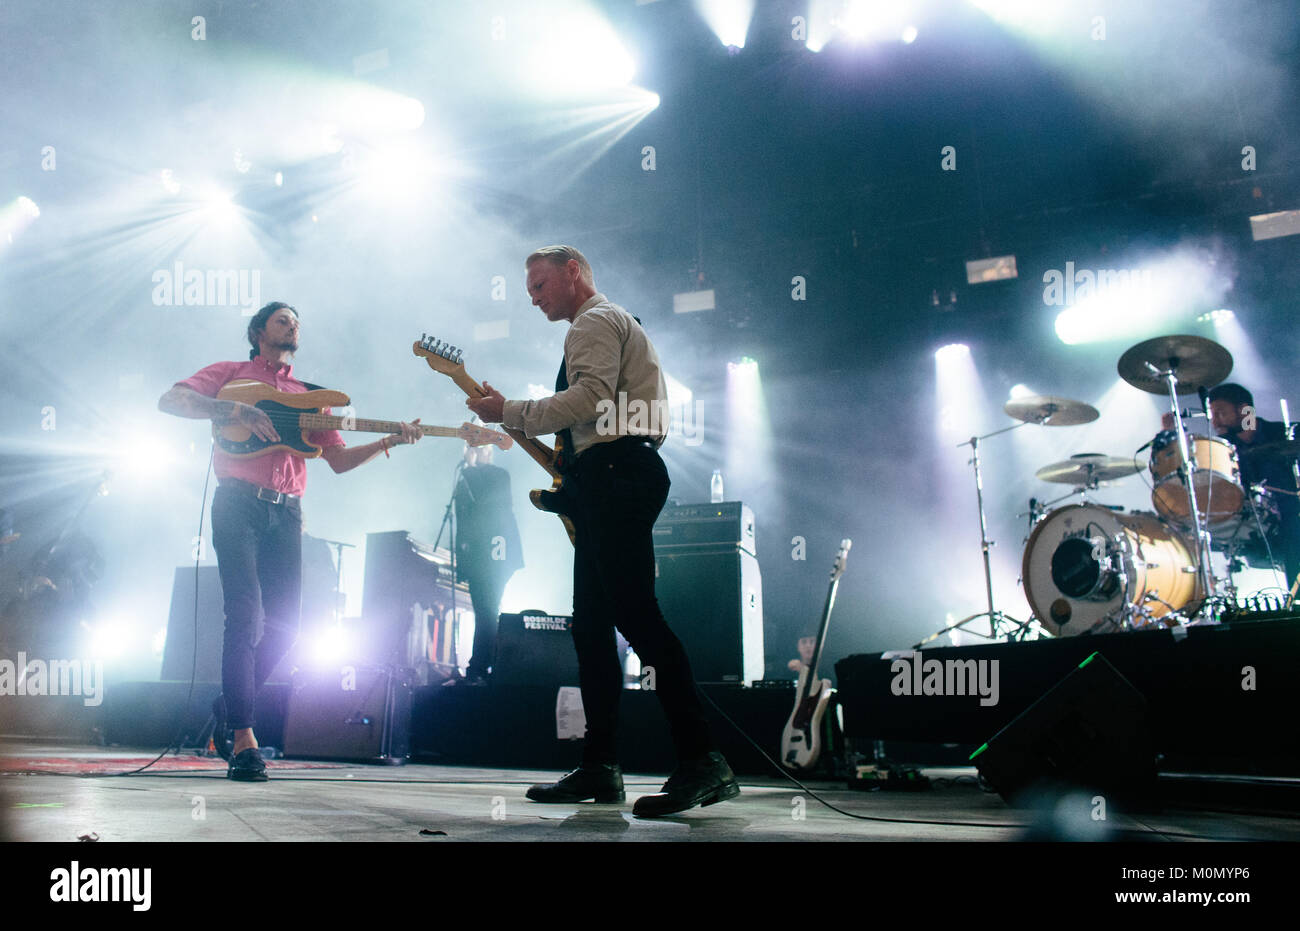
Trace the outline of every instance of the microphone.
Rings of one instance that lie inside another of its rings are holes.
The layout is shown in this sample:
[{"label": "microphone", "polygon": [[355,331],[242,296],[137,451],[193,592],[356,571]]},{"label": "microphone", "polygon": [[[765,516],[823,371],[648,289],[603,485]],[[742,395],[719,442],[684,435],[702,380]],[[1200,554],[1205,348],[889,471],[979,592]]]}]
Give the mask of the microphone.
[{"label": "microphone", "polygon": [[1198,388],[1198,394],[1201,404],[1203,413],[1208,411],[1208,391],[1203,385]]}]

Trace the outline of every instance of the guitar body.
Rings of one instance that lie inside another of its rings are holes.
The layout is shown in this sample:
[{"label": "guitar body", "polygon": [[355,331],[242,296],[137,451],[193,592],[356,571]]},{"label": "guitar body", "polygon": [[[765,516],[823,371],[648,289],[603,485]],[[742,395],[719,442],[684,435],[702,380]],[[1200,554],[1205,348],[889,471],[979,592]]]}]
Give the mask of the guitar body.
[{"label": "guitar body", "polygon": [[321,447],[306,440],[306,431],[296,425],[297,414],[319,413],[326,408],[348,406],[350,398],[342,392],[320,389],[299,393],[282,392],[262,382],[254,380],[237,380],[227,384],[218,392],[217,399],[235,401],[257,407],[271,418],[282,441],[273,445],[260,438],[238,423],[213,428],[214,440],[221,450],[233,458],[253,458],[277,451],[282,451],[304,458],[314,458],[320,455]]},{"label": "guitar body", "polygon": [[800,672],[797,693],[802,696],[807,689],[808,695],[797,703],[783,730],[781,749],[781,761],[787,768],[798,771],[809,771],[817,765],[822,751],[823,722],[833,691],[830,680],[820,679],[809,686],[808,679],[810,670],[806,668]]},{"label": "guitar body", "polygon": [[[576,530],[572,519],[573,507],[571,485],[566,486],[565,478],[557,469],[553,474],[552,486],[548,489],[532,489],[529,493],[530,502],[538,509],[559,516],[572,543],[576,546]],[[552,464],[558,462],[564,449],[563,438],[557,434]]]}]

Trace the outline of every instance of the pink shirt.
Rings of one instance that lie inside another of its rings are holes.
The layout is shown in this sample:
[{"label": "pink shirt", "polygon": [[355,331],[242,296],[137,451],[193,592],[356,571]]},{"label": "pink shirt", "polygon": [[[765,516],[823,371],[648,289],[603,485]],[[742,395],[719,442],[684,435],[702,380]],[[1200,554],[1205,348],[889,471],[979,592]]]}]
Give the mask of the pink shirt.
[{"label": "pink shirt", "polygon": [[[219,481],[225,478],[237,478],[275,491],[301,496],[306,488],[306,460],[283,451],[276,451],[254,458],[234,458],[217,448],[214,457],[214,469]],[[175,384],[214,399],[222,387],[233,380],[250,379],[261,381],[285,393],[303,393],[310,389],[292,376],[292,366],[274,363],[260,355],[246,362],[221,362],[205,367],[187,379]],[[345,445],[342,435],[336,430],[308,432],[307,440],[324,448]]]}]

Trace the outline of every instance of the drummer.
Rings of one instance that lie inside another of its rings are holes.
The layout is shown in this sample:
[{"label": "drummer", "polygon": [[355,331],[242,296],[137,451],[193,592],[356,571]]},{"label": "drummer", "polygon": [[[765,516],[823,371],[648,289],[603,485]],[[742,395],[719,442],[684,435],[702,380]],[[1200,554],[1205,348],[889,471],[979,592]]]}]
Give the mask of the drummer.
[{"label": "drummer", "polygon": [[[1275,556],[1284,563],[1287,576],[1287,587],[1291,587],[1300,571],[1300,501],[1290,459],[1277,449],[1263,449],[1267,446],[1287,440],[1284,424],[1256,416],[1253,396],[1245,387],[1234,383],[1225,383],[1208,391],[1210,424],[1218,435],[1232,443],[1237,452],[1242,484],[1247,488],[1261,482],[1268,488],[1277,504],[1281,520],[1276,532],[1267,538]],[[1162,418],[1162,426],[1167,431],[1175,430],[1174,415],[1167,411]]]}]

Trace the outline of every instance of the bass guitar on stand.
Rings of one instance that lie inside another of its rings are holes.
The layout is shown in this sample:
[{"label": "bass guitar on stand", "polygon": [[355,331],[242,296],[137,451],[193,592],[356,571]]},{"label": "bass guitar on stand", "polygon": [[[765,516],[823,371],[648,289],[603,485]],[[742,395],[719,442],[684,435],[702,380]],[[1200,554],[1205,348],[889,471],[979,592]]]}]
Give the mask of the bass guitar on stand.
[{"label": "bass guitar on stand", "polygon": [[839,582],[844,570],[852,540],[844,539],[841,543],[831,570],[828,592],[813,653],[808,663],[800,672],[797,685],[795,706],[783,732],[781,748],[781,761],[788,770],[804,772],[813,769],[821,758],[823,721],[833,693],[830,680],[819,678],[818,669]]}]

